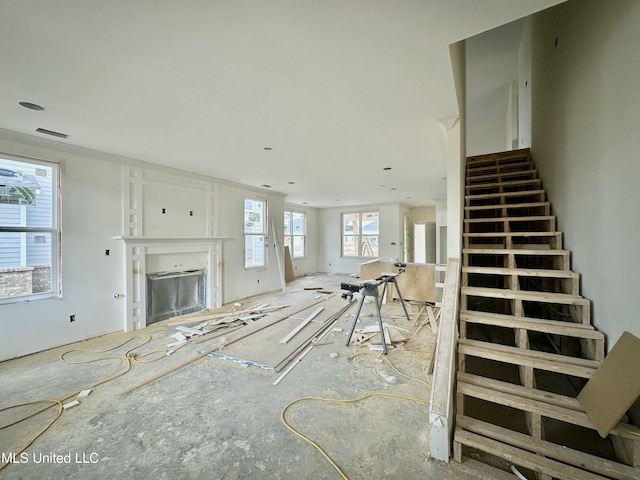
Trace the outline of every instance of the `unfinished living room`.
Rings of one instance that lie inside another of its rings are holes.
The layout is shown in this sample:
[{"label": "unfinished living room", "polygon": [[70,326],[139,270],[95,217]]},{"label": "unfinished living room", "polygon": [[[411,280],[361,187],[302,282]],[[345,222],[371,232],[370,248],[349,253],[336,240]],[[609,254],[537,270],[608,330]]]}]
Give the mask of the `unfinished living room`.
[{"label": "unfinished living room", "polygon": [[640,259],[635,253],[640,166],[637,161],[640,97],[637,93],[640,4],[637,0],[523,0],[287,2],[154,2],[150,0],[103,2],[25,0],[0,4],[0,105],[0,386],[0,478],[423,479],[640,479],[640,334],[634,290]]}]

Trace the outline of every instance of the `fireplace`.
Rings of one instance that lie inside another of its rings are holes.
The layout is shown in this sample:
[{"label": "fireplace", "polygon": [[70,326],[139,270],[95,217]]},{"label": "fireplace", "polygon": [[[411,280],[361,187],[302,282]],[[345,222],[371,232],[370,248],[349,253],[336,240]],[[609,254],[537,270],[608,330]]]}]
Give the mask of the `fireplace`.
[{"label": "fireplace", "polygon": [[206,286],[205,270],[192,270],[183,272],[147,274],[147,316],[146,321],[147,325],[175,316],[191,313],[205,308],[206,302]]},{"label": "fireplace", "polygon": [[[132,331],[169,317],[205,308],[216,308],[222,305],[222,238],[166,238],[120,237],[125,242],[125,270],[126,280],[124,331]],[[151,295],[155,298],[150,302]],[[155,288],[157,293],[152,293]]]}]

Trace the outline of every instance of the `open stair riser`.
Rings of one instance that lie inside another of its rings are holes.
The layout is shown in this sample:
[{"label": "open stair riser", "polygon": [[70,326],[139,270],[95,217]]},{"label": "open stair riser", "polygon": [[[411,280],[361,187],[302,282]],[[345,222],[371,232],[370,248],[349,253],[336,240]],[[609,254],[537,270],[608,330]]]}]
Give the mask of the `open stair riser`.
[{"label": "open stair riser", "polygon": [[[570,252],[563,248],[562,232],[556,231],[556,221],[529,151],[525,150],[468,157],[466,169],[463,246],[459,326],[457,403],[459,421],[454,437],[454,457],[459,460],[468,448],[480,450],[534,472],[539,480],[598,478],[640,478],[640,451],[640,429],[623,421],[610,434],[613,443],[624,444],[627,454],[617,462],[554,443],[545,437],[545,426],[552,422],[561,422],[595,433],[594,428],[575,398],[537,389],[539,375],[566,376],[577,382],[585,382],[604,359],[604,335],[591,326],[591,302],[580,295],[580,276],[571,270]],[[467,399],[522,414],[524,431],[515,431],[474,418],[464,410]],[[520,381],[516,384],[467,372],[468,363],[477,361],[504,366]],[[542,350],[540,340],[550,338],[557,343],[556,350]],[[478,326],[488,329],[488,338],[478,338]]]}]

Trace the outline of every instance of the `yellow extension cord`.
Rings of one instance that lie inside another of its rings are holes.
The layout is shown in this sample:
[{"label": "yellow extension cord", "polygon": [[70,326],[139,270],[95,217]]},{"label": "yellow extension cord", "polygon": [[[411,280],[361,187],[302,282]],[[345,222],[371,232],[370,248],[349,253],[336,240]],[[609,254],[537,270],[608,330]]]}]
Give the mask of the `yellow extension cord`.
[{"label": "yellow extension cord", "polygon": [[[11,423],[0,426],[0,430],[16,425],[45,411],[57,405],[58,409],[53,419],[24,446],[19,451],[15,453],[15,459],[28,448],[50,428],[54,425],[57,420],[61,417],[64,410],[63,405],[65,401],[77,396],[83,390],[92,389],[115,379],[129,372],[133,363],[148,363],[160,360],[166,356],[166,350],[159,349],[148,352],[141,355],[136,355],[134,351],[150,342],[152,337],[147,335],[143,342],[126,351],[124,355],[109,356],[85,361],[70,361],[64,358],[70,354],[79,352],[95,354],[102,354],[115,350],[124,346],[136,338],[131,338],[120,344],[103,350],[76,349],[65,352],[60,356],[60,360],[64,363],[71,364],[85,364],[108,360],[125,360],[126,366],[123,371],[64,397],[58,400],[38,400],[30,402],[8,406],[0,409],[0,413],[14,409],[44,403],[49,404],[42,408]],[[0,471],[10,464],[11,463],[5,463],[0,466]],[[146,359],[153,355],[157,355],[153,359]]]},{"label": "yellow extension cord", "polygon": [[[63,402],[78,395],[83,390],[95,388],[122,376],[129,372],[133,363],[148,363],[160,360],[166,356],[166,350],[159,349],[151,351],[139,356],[135,355],[134,351],[151,341],[151,336],[147,336],[146,340],[126,351],[124,355],[109,356],[85,361],[74,361],[66,360],[66,356],[79,352],[95,354],[107,353],[122,347],[135,339],[130,339],[118,345],[102,350],[76,349],[65,352],[59,357],[61,361],[68,364],[85,364],[108,360],[125,360],[126,366],[123,371],[64,397],[58,400],[40,400],[8,406],[0,409],[0,413],[22,407],[44,403],[49,404],[42,408],[11,423],[0,426],[0,430],[16,425],[57,405],[58,409],[53,419],[25,445],[14,454],[16,458],[28,448],[39,438],[54,425],[64,412]],[[353,403],[377,396],[408,400],[428,405],[428,400],[403,395],[384,392],[369,392],[359,397],[351,399],[338,399],[310,396],[297,399],[288,404],[281,412],[281,421],[289,431],[311,445],[328,461],[344,480],[349,480],[346,475],[322,448],[312,440],[295,429],[286,419],[286,413],[290,407],[300,402],[313,400],[336,403]],[[383,355],[370,352],[363,352],[350,357],[350,359],[363,355],[371,355],[381,358],[386,361],[397,374],[408,379],[432,387],[429,382],[402,373]],[[145,358],[158,354],[162,355],[149,360]],[[10,464],[5,463],[0,466],[0,471]]]},{"label": "yellow extension cord", "polygon": [[[281,412],[281,420],[287,429],[296,436],[313,446],[331,465],[341,476],[344,480],[348,480],[347,476],[326,452],[315,442],[295,429],[286,419],[286,413],[290,407],[300,402],[313,400],[326,402],[339,403],[353,403],[361,401],[371,397],[379,396],[395,398],[418,402],[424,404],[429,404],[428,400],[397,394],[382,392],[369,392],[359,397],[351,399],[338,399],[312,396],[302,397],[289,403]],[[386,357],[376,353],[368,352],[363,352],[349,358],[352,359],[361,355],[373,355],[386,361],[393,370],[399,375],[408,379],[432,387],[429,382],[407,375],[399,371]]]}]

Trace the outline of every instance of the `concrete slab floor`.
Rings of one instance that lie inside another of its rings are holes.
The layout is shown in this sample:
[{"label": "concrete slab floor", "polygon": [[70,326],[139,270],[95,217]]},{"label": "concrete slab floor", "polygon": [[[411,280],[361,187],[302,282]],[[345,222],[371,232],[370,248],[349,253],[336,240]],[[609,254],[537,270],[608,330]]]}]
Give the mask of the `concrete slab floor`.
[{"label": "concrete slab floor", "polygon": [[[211,348],[215,343],[189,344],[168,357],[163,352],[176,329],[165,321],[129,335],[122,332],[0,363],[0,384],[2,388],[0,425],[7,425],[49,404],[41,403],[12,408],[7,407],[42,400],[70,401],[66,397],[105,379],[127,372],[97,387],[76,406],[65,411],[43,435],[37,435],[57,415],[58,405],[0,432],[2,464],[34,438],[33,444],[0,472],[2,479],[96,479],[115,478],[138,479],[337,479],[342,477],[318,451],[286,429],[280,418],[283,409],[298,398],[312,396],[351,400],[368,392],[381,392],[429,400],[429,387],[396,374],[388,364],[372,355],[353,356],[368,349],[343,345],[356,308],[355,304],[336,324],[343,332],[333,331],[301,361],[276,387],[272,384],[279,374],[211,357],[202,358],[130,393],[118,395],[127,389],[196,355],[196,350]],[[494,478],[481,465],[444,463],[428,459],[428,406],[411,400],[378,396],[354,403],[333,403],[311,400],[292,405],[287,416],[294,426],[319,444],[350,479],[457,479]],[[357,281],[340,275],[319,275],[290,282],[287,295],[277,292],[243,301],[243,307],[258,303],[301,305],[312,303],[318,294],[303,289],[308,286],[318,286],[337,293],[323,302],[327,316],[345,306],[346,301],[340,297],[340,281]],[[228,346],[223,353],[258,362],[271,362],[285,351],[277,340],[307,317],[313,308]],[[427,325],[401,347],[390,351],[387,357],[399,371],[424,380],[434,337]],[[383,321],[406,328],[410,326],[398,304],[383,305]],[[364,304],[361,324],[375,324],[373,304]],[[317,320],[290,341],[293,348],[318,326]],[[131,349],[138,361],[129,366],[124,356]],[[90,363],[66,364],[59,357],[66,353],[65,360]],[[146,358],[140,355],[156,350],[162,350]],[[274,314],[255,322],[272,321]],[[396,376],[395,384],[382,377]],[[241,330],[228,334],[229,340]]]}]

